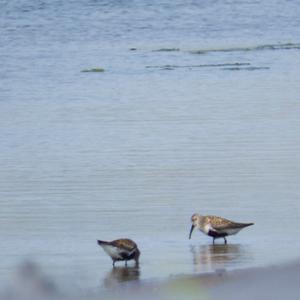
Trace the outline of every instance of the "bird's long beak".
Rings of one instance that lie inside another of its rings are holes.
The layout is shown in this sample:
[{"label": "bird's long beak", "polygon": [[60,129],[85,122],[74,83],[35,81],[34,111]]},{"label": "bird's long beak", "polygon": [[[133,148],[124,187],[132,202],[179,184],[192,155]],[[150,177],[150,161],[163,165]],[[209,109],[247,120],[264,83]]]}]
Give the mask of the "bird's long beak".
[{"label": "bird's long beak", "polygon": [[195,227],[193,224],[192,224],[189,235],[189,239],[191,239],[191,236],[193,231]]}]

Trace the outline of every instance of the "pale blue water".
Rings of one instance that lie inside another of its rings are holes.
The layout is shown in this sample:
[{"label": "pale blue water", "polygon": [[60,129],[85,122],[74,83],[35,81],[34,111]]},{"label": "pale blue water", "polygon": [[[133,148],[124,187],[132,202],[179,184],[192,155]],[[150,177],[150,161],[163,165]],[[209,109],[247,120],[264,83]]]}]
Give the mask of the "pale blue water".
[{"label": "pale blue water", "polygon": [[[123,279],[162,279],[171,275],[207,272],[221,268],[232,269],[276,264],[299,258],[300,168],[300,98],[300,6],[297,0],[285,1],[178,1],[40,1],[0,0],[0,219],[1,253],[0,280],[9,278],[22,260],[34,260],[59,283],[86,289],[97,289]],[[187,240],[191,215],[195,212],[220,215],[237,221],[256,222],[254,226],[229,239],[230,245],[213,247],[209,238],[195,231],[191,241]],[[142,252],[140,270],[131,276],[112,271],[110,260],[96,244],[96,239],[113,239],[128,236],[138,243]],[[80,70],[103,67],[104,73],[84,73]]]}]

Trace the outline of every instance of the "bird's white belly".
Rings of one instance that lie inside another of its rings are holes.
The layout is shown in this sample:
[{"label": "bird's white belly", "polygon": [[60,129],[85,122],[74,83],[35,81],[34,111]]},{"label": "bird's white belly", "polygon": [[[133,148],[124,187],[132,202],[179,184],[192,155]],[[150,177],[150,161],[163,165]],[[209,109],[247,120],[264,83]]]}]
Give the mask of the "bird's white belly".
[{"label": "bird's white belly", "polygon": [[228,229],[218,230],[214,229],[211,225],[212,224],[207,224],[200,229],[201,231],[207,235],[208,235],[209,231],[213,231],[218,233],[221,234],[226,233],[228,235],[234,235],[238,233],[241,229],[241,228]]},{"label": "bird's white belly", "polygon": [[102,245],[103,250],[110,256],[115,259],[122,259],[122,256],[120,254],[121,250],[116,247],[109,245]]},{"label": "bird's white belly", "polygon": [[239,228],[237,229],[227,229],[223,231],[227,233],[227,235],[234,235],[238,233],[241,229]]},{"label": "bird's white belly", "polygon": [[201,231],[207,235],[208,235],[209,231],[213,229],[212,228],[210,224],[206,224],[206,226],[205,224],[203,228],[200,228]]}]

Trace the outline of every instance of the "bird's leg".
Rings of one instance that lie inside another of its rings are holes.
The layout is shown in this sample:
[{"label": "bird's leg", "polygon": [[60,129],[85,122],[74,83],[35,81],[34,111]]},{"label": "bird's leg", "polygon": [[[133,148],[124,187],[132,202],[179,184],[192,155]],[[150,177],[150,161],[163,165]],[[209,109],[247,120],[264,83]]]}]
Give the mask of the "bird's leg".
[{"label": "bird's leg", "polygon": [[227,240],[225,236],[224,239],[224,244],[227,244]]},{"label": "bird's leg", "polygon": [[215,243],[215,238],[213,236],[213,246]]},{"label": "bird's leg", "polygon": [[125,260],[125,265],[127,268],[127,260]]},{"label": "bird's leg", "polygon": [[115,260],[113,260],[113,264],[112,264],[114,268],[115,266]]}]

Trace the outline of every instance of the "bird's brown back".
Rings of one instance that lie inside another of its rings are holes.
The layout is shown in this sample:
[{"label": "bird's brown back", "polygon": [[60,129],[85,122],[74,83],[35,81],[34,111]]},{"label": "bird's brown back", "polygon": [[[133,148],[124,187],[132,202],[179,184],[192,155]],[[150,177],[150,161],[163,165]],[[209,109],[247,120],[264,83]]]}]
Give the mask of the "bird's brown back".
[{"label": "bird's brown back", "polygon": [[255,224],[253,223],[241,223],[235,222],[221,217],[209,215],[204,217],[204,221],[205,223],[209,223],[215,228],[241,228],[249,226]]},{"label": "bird's brown back", "polygon": [[109,243],[113,246],[123,249],[127,251],[131,251],[138,248],[135,242],[129,239],[118,239],[111,242]]}]

